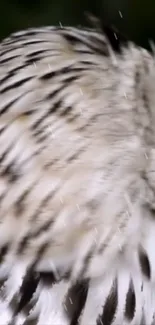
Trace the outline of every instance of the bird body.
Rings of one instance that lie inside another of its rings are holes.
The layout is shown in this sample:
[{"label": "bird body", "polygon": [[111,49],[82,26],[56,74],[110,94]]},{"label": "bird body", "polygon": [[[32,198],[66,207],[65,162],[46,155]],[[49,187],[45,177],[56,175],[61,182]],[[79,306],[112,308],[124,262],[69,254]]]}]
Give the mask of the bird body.
[{"label": "bird body", "polygon": [[154,170],[155,159],[154,108],[154,86],[155,74],[153,54],[129,42],[119,53],[114,51],[106,35],[98,30],[67,27],[43,27],[15,33],[1,42],[0,47],[0,284],[0,315],[3,325],[39,325],[43,324],[62,325],[153,325],[155,309],[155,193]]}]

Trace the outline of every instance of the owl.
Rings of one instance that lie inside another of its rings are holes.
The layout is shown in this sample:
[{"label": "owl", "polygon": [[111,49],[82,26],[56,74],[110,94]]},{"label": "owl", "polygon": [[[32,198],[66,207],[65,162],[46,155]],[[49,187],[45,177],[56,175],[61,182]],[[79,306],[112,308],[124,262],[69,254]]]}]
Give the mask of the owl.
[{"label": "owl", "polygon": [[121,43],[116,34],[107,29],[53,26],[49,27],[32,28],[14,33],[0,43],[0,320],[3,325],[154,325],[155,307],[155,70],[154,51],[148,51],[129,41]]}]

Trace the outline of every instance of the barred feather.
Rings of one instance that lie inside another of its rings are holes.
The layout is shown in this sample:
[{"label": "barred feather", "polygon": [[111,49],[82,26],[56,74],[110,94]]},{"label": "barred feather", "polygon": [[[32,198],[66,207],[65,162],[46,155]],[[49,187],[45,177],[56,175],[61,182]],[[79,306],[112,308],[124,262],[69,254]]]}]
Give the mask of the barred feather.
[{"label": "barred feather", "polygon": [[1,323],[5,325],[39,325],[43,324],[64,325],[154,325],[155,303],[155,193],[154,170],[155,157],[154,112],[154,88],[155,72],[153,55],[145,50],[131,43],[126,43],[116,54],[106,34],[90,29],[45,27],[18,32],[0,43],[0,311]]}]

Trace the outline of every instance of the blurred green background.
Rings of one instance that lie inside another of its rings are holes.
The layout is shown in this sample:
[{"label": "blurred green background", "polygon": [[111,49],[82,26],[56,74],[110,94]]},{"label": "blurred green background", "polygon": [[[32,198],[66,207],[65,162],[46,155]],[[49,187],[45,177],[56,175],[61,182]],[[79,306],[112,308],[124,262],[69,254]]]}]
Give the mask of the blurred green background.
[{"label": "blurred green background", "polygon": [[57,25],[61,23],[63,25],[87,25],[87,22],[85,18],[84,12],[89,12],[114,25],[129,38],[146,47],[148,46],[148,39],[155,39],[155,0],[88,0],[0,0],[0,40],[14,31],[29,27],[33,27],[45,25]]}]

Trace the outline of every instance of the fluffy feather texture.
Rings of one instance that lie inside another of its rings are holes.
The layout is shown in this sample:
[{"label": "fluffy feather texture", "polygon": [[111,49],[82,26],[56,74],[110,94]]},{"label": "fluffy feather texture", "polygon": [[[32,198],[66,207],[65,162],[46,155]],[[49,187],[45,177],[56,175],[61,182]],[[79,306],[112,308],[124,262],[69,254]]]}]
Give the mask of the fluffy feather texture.
[{"label": "fluffy feather texture", "polygon": [[155,302],[155,161],[155,136],[154,132],[155,114],[155,95],[154,88],[155,72],[153,55],[141,48],[129,43],[115,53],[106,35],[99,31],[88,29],[46,27],[18,32],[0,43],[0,285],[0,309],[1,325],[40,325],[44,324],[61,325],[150,325],[154,324]]}]

